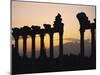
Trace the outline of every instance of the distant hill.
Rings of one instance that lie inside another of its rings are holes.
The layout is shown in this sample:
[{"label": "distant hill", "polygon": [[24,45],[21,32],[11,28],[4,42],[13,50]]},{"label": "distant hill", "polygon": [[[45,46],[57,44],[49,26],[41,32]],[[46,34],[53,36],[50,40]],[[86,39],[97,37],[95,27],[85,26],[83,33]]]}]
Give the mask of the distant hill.
[{"label": "distant hill", "polygon": [[[63,48],[64,50],[63,51],[64,55],[68,55],[72,54],[77,55],[80,53],[80,42],[78,41],[74,41],[76,42],[68,42],[64,44],[63,43]],[[91,54],[91,44],[89,40],[85,40],[85,56],[88,56],[88,58]],[[59,56],[59,46],[55,46],[54,49],[54,57],[57,58],[55,57]],[[36,50],[36,57],[38,57],[40,53],[39,51],[41,50]],[[49,55],[49,49],[46,49],[46,53],[48,57]],[[30,53],[27,54],[30,56]]]},{"label": "distant hill", "polygon": [[[64,48],[63,52],[65,56],[67,54],[68,55],[73,54],[78,55],[80,52],[80,42],[79,41],[77,42],[70,42],[63,44],[63,50]],[[85,40],[85,56],[90,56],[91,54],[91,44],[89,40]],[[54,49],[54,55],[56,58],[59,54],[59,46],[55,46]],[[49,55],[49,50],[50,49],[46,50],[47,52],[48,57]]]}]

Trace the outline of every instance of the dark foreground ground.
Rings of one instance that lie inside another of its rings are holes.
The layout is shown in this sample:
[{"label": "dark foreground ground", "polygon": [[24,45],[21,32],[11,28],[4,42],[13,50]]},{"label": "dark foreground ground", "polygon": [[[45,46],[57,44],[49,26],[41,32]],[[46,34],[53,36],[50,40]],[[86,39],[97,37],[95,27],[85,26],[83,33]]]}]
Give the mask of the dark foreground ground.
[{"label": "dark foreground ground", "polygon": [[37,73],[50,72],[65,71],[80,70],[96,69],[96,61],[95,57],[90,57],[90,58],[83,56],[85,57],[83,57],[79,55],[75,56],[77,55],[73,55],[67,56],[67,55],[60,57],[59,57],[55,59],[48,58],[45,56],[41,56],[40,58],[36,59],[24,57],[21,57],[13,53],[12,58],[12,73],[13,75],[16,74],[22,74],[33,73]]}]

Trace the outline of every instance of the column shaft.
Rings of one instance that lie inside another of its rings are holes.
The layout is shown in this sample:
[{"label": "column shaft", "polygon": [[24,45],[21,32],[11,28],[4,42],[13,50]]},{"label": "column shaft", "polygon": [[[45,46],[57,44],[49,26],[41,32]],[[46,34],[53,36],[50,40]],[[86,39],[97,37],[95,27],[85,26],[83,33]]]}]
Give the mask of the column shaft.
[{"label": "column shaft", "polygon": [[18,55],[19,50],[18,43],[18,38],[15,38],[15,50],[17,51],[15,51]]},{"label": "column shaft", "polygon": [[15,47],[17,51],[18,49],[18,38],[15,38]]},{"label": "column shaft", "polygon": [[81,56],[84,56],[84,31],[80,31],[80,44]]},{"label": "column shaft", "polygon": [[40,55],[40,56],[44,56],[45,54],[44,43],[44,35],[40,35],[41,41],[40,45],[41,43]]},{"label": "column shaft", "polygon": [[32,36],[32,58],[35,58],[35,36],[36,35]]},{"label": "column shaft", "polygon": [[63,34],[61,33],[59,37],[59,46],[60,52],[60,56],[63,56]]},{"label": "column shaft", "polygon": [[27,44],[26,46],[27,42],[27,38],[25,37],[23,37],[23,56],[27,57],[26,56],[26,51],[27,53],[26,49],[27,51]]},{"label": "column shaft", "polygon": [[91,44],[92,56],[95,57],[96,55],[96,47],[95,34],[95,30],[93,28],[91,31]]},{"label": "column shaft", "polygon": [[50,57],[53,58],[53,34],[50,34]]}]

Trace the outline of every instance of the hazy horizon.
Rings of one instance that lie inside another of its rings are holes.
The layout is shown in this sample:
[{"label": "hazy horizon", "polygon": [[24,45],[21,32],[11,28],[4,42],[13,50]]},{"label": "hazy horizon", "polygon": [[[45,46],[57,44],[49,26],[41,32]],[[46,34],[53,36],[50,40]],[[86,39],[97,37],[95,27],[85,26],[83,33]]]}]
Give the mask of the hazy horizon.
[{"label": "hazy horizon", "polygon": [[[80,40],[80,34],[79,30],[80,26],[78,21],[76,17],[77,14],[81,12],[85,12],[91,22],[94,22],[93,19],[96,18],[95,13],[95,6],[75,5],[60,4],[44,3],[40,3],[28,2],[24,2],[12,1],[12,28],[16,27],[21,28],[19,27],[27,26],[31,27],[33,25],[41,26],[41,28],[43,28],[43,24],[51,24],[49,25],[53,26],[53,23],[55,19],[55,15],[56,17],[58,13],[60,13],[62,18],[62,22],[64,23],[64,34],[63,39],[64,43],[63,44],[69,43],[70,42],[74,42]],[[49,35],[47,33],[44,40],[46,49],[50,48],[49,47],[49,43],[50,43],[49,39]],[[54,46],[58,46],[59,45],[59,41],[56,39],[59,39],[59,37],[58,33],[55,33],[54,36]],[[36,37],[35,43],[36,41],[36,50],[40,49],[40,38],[38,34]],[[91,35],[90,30],[87,30],[85,33],[85,40],[89,40],[91,39]],[[26,40],[28,41],[27,46],[28,48],[28,52],[32,51],[31,50],[31,39],[30,37]],[[19,42],[19,46],[21,52],[22,46],[22,41],[24,40],[20,39]],[[77,49],[76,53],[80,52]],[[72,51],[74,52],[73,49]],[[66,39],[68,40],[65,40]]]}]

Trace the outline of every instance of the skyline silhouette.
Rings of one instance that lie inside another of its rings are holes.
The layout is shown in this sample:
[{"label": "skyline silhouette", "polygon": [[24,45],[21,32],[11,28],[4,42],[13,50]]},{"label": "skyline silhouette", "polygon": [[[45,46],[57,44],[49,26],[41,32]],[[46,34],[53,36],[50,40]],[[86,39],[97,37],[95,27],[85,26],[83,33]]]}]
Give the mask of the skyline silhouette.
[{"label": "skyline silhouette", "polygon": [[[27,26],[25,26],[19,29],[20,28],[12,28],[12,34],[15,40],[15,46],[12,44],[12,74],[16,73],[17,74],[24,73],[39,72],[54,71],[58,71],[67,69],[71,69],[69,68],[64,68],[63,66],[69,66],[74,65],[75,67],[80,65],[80,68],[71,68],[72,70],[77,69],[77,70],[80,69],[85,69],[87,68],[92,69],[96,68],[96,45],[95,41],[96,43],[95,35],[96,23],[96,19],[93,20],[95,20],[94,23],[87,22],[89,18],[85,16],[86,19],[84,19],[84,16],[84,15],[87,15],[83,12],[79,12],[81,13],[78,13],[77,17],[80,23],[80,51],[79,53],[75,55],[76,54],[64,54],[64,48],[62,47],[65,47],[63,43],[63,31],[64,23],[62,23],[62,19],[60,14],[58,12],[58,14],[55,18],[55,20],[52,28],[50,24],[43,24],[45,28],[40,29],[40,26],[32,26],[31,28]],[[85,25],[86,27],[86,29],[90,29],[91,31],[91,44],[90,42],[91,46],[91,53],[89,57],[87,57],[85,56],[84,37]],[[54,57],[54,55],[53,34],[55,33],[58,32],[59,34],[59,46],[58,46],[59,48],[56,53],[58,52],[59,54],[57,58]],[[41,41],[40,44],[40,49],[39,56],[40,57],[36,58],[35,41],[35,35],[38,34],[39,34],[41,39],[39,40]],[[32,47],[31,56],[29,59],[27,56],[27,35],[30,35],[32,39]],[[49,56],[47,56],[44,39],[44,37],[46,33],[48,33],[50,38],[50,45]],[[18,44],[19,36],[22,36],[23,40],[23,53],[22,57],[20,56],[18,52],[19,48]],[[43,70],[43,71],[38,69],[34,69],[36,68],[34,67],[43,68],[43,64],[48,67],[51,68],[50,70],[46,70],[46,66]],[[57,68],[52,70],[51,70],[53,67],[53,65],[52,66],[48,63],[50,63],[54,64],[55,66],[59,64],[59,65],[63,65],[61,66],[59,66],[58,70]],[[74,64],[72,63],[72,59],[78,60],[77,61],[76,63],[78,62],[79,64]],[[19,67],[17,66],[21,66],[21,68],[19,71]],[[88,67],[85,67],[86,64],[88,64]],[[81,28],[81,21],[83,25],[82,26]],[[70,45],[65,44],[66,46],[70,46]],[[73,45],[75,46],[77,42]],[[73,43],[71,43],[71,45],[72,46]],[[81,31],[82,29],[83,33]],[[84,28],[83,26],[84,24]],[[19,60],[19,64],[18,62]],[[72,51],[72,48],[71,49]],[[67,62],[67,65],[66,64]],[[41,66],[38,66],[39,65]]]},{"label": "skyline silhouette", "polygon": [[[26,3],[22,2],[12,1],[12,5],[15,7],[12,7],[12,33],[12,74],[19,74],[32,73],[51,72],[60,71],[79,70],[92,69],[96,69],[96,24],[95,7],[90,6],[85,6],[67,5],[47,4],[43,5],[43,7],[39,7],[43,4],[37,3],[32,3],[28,2]],[[43,8],[45,8],[46,6],[46,9],[40,13],[39,11]],[[70,9],[74,6],[75,9],[74,10]],[[61,10],[55,9],[57,8],[62,8]],[[52,12],[47,12],[51,10],[55,10]],[[88,30],[90,32],[86,33],[84,32]],[[65,7],[68,9],[67,12],[66,12]],[[19,24],[18,23],[21,25],[16,25],[14,24]],[[52,18],[49,18],[53,16],[53,20]],[[50,8],[47,6],[51,6]],[[35,10],[33,13],[33,9]],[[90,12],[90,10],[92,11],[94,12]],[[65,15],[65,11],[66,13],[67,15]],[[36,9],[39,8],[40,10]],[[23,25],[20,24],[21,22]],[[72,12],[74,11],[75,13]],[[38,15],[38,19],[37,17]],[[91,20],[92,18],[92,22]],[[37,21],[37,25],[36,23]],[[67,23],[68,21],[68,25]]]},{"label": "skyline silhouette", "polygon": [[62,19],[60,14],[58,12],[58,14],[55,18],[55,20],[52,28],[50,24],[44,24],[44,26],[45,28],[40,29],[40,26],[30,26],[32,27],[25,26],[19,29],[20,28],[12,28],[12,36],[14,37],[15,41],[15,48],[18,52],[19,50],[19,44],[18,46],[19,42],[18,44],[19,36],[22,36],[23,40],[23,56],[26,56],[27,52],[27,36],[30,35],[31,36],[32,44],[31,43],[32,47],[31,49],[32,53],[31,51],[33,57],[35,57],[35,50],[36,52],[35,47],[35,37],[38,33],[39,34],[41,39],[40,46],[40,55],[41,57],[44,53],[46,56],[45,50],[44,52],[45,47],[44,44],[44,40],[45,34],[49,34],[50,38],[50,56],[53,57],[53,48],[54,50],[53,45],[53,34],[55,33],[59,33],[59,53],[60,51],[59,55],[62,56],[63,54],[63,33],[64,29],[63,31],[64,25],[62,22]]},{"label": "skyline silhouette", "polygon": [[[63,19],[63,23],[65,24],[64,29],[64,38],[75,38],[80,39],[79,36],[80,36],[79,33],[79,23],[76,17],[76,15],[77,13],[82,11],[86,13],[89,18],[90,21],[93,22],[93,20],[96,16],[95,15],[95,6],[86,6],[82,5],[84,6],[76,5],[69,5],[65,4],[67,5],[59,4],[60,5],[56,4],[53,4],[39,3],[23,2],[13,1],[12,4],[12,28],[16,27],[19,28],[24,26],[28,26],[31,27],[32,25],[39,26],[44,29],[43,24],[47,23],[45,24],[51,24],[51,28],[53,26],[54,16],[58,14],[56,13],[60,13],[61,14]],[[90,39],[89,35],[90,33],[91,32],[87,31],[85,37],[86,35],[85,39]],[[55,40],[58,36],[58,33],[55,37]],[[48,37],[45,38],[48,39]],[[41,15],[40,13],[41,11]],[[51,12],[52,11],[54,12]]]}]

